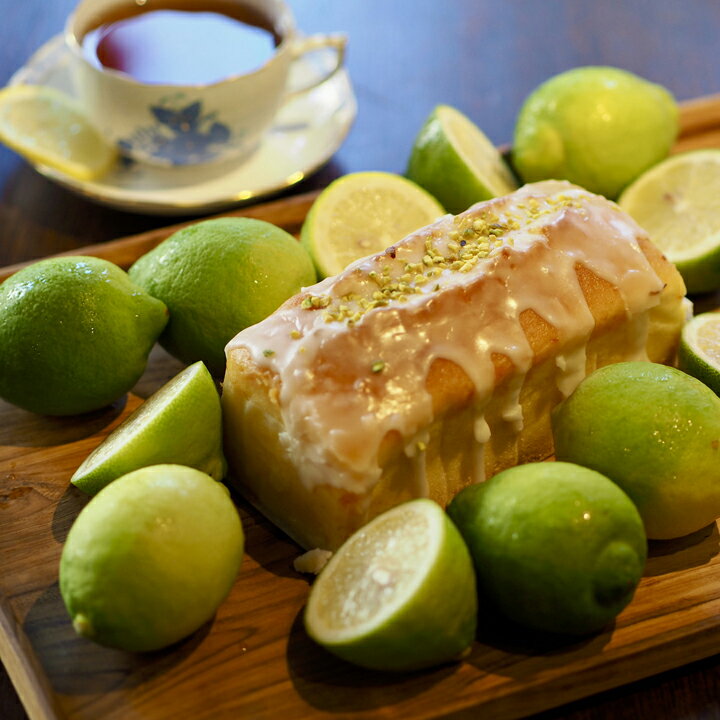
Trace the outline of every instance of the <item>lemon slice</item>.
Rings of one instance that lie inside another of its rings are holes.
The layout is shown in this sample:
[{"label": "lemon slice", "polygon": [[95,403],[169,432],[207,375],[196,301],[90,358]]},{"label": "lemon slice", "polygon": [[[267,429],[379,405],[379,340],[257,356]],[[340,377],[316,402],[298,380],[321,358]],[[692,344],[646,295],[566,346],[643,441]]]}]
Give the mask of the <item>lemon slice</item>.
[{"label": "lemon slice", "polygon": [[428,224],[444,214],[442,206],[424,190],[401,176],[383,172],[359,172],[346,175],[333,182],[318,196],[303,225],[301,237],[303,243],[310,253],[321,276],[325,277],[337,274],[353,261],[384,250],[415,230]]},{"label": "lemon slice", "polygon": [[312,587],[305,613],[305,628],[314,640],[341,658],[358,665],[374,669],[404,671],[437,665],[457,658],[467,651],[474,637],[477,618],[477,601],[474,572],[469,552],[459,532],[439,506],[430,500],[417,499],[396,507],[379,516],[353,535],[327,563]]},{"label": "lemon slice", "polygon": [[84,492],[93,495],[115,479],[131,471],[147,466],[168,463],[189,466],[205,472],[219,481],[225,475],[226,465],[222,451],[222,436],[220,400],[210,373],[202,362],[197,362],[181,372],[156,392],[107,437],[86,459],[71,478],[71,482]]},{"label": "lemon slice", "polygon": [[679,368],[688,374],[692,375],[711,388],[716,394],[720,394],[720,312],[710,312],[696,316],[685,325],[682,332],[678,356]]},{"label": "lemon slice", "polygon": [[689,292],[704,292],[720,288],[720,167],[720,150],[713,149],[688,152],[671,157],[642,175],[622,194],[619,203],[648,233],[655,243],[678,268],[684,279]]},{"label": "lemon slice", "polygon": [[6,88],[0,92],[0,141],[31,161],[57,170],[78,180],[89,180],[100,176],[109,170],[117,158],[117,150],[105,140],[85,116],[74,100],[67,95],[52,88],[34,85],[19,85]]},{"label": "lemon slice", "polygon": [[517,181],[493,144],[471,120],[453,107],[440,104],[429,116],[415,140],[406,175],[436,197],[453,214],[460,213],[476,202],[507,194],[517,189]]}]

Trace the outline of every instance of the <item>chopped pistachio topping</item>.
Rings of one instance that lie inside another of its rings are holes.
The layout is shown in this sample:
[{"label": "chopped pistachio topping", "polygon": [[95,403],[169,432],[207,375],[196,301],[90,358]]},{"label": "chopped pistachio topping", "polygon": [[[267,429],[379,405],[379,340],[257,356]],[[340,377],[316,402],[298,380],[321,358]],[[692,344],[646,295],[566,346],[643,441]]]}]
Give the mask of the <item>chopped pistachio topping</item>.
[{"label": "chopped pistachio topping", "polygon": [[270,349],[266,349],[264,350],[263,351],[263,355],[266,357],[270,357],[274,355],[275,353],[275,351]]},{"label": "chopped pistachio topping", "polygon": [[364,276],[373,283],[361,294],[347,294],[337,298],[325,295],[316,296],[308,295],[302,300],[301,307],[309,310],[322,309],[325,322],[344,322],[350,325],[357,324],[368,311],[395,303],[404,303],[413,295],[423,295],[439,291],[442,287],[439,282],[428,283],[444,273],[471,273],[482,260],[492,256],[503,247],[513,247],[516,241],[512,234],[543,216],[552,214],[565,207],[583,210],[581,201],[563,193],[541,198],[529,197],[508,209],[495,202],[471,213],[454,216],[449,231],[438,228],[424,230],[418,239],[421,243],[421,252],[409,261],[403,244],[392,246],[374,260],[375,268],[365,271]]},{"label": "chopped pistachio topping", "polygon": [[304,309],[318,309],[327,307],[331,302],[331,297],[326,295],[322,296],[308,295],[302,301],[300,306]]},{"label": "chopped pistachio topping", "polygon": [[385,363],[382,361],[377,361],[372,364],[371,369],[372,373],[380,373],[385,367]]}]

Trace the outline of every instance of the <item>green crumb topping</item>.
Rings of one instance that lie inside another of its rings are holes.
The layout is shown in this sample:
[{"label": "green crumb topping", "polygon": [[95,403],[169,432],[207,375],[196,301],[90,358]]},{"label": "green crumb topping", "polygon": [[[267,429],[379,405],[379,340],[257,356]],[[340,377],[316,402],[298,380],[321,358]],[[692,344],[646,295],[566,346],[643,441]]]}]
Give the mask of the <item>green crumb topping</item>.
[{"label": "green crumb topping", "polygon": [[274,355],[275,353],[275,351],[270,349],[266,349],[264,350],[263,351],[263,355],[266,357],[270,357]]},{"label": "green crumb topping", "polygon": [[432,282],[444,273],[471,273],[480,261],[490,257],[503,247],[514,247],[515,239],[513,233],[527,227],[531,222],[552,214],[563,208],[573,208],[584,212],[582,202],[564,193],[539,198],[529,197],[509,208],[502,207],[501,217],[496,211],[497,205],[492,204],[470,215],[454,216],[449,232],[437,229],[425,231],[424,237],[418,238],[424,243],[414,262],[402,260],[402,245],[389,247],[377,262],[381,266],[365,271],[359,270],[370,283],[362,294],[350,293],[337,298],[326,295],[306,296],[300,306],[308,310],[324,309],[323,318],[326,323],[341,322],[354,326],[368,311],[395,303],[404,303],[413,295],[426,295],[439,291],[442,287],[439,282]]},{"label": "green crumb topping", "polygon": [[331,297],[326,295],[322,296],[308,295],[301,301],[301,308],[306,309],[318,309],[327,307],[331,302]]},{"label": "green crumb topping", "polygon": [[378,373],[382,372],[385,367],[385,362],[381,361],[377,361],[372,364],[371,369],[372,373]]}]

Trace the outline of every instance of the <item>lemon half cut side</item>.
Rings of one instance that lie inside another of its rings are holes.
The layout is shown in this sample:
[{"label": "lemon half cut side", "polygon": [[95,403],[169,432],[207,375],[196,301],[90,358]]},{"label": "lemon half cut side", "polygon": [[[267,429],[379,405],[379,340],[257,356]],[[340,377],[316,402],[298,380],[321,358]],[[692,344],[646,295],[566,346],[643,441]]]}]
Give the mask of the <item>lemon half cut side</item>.
[{"label": "lemon half cut side", "polygon": [[352,262],[366,256],[381,252],[414,231],[434,221],[445,214],[443,207],[427,192],[413,182],[393,173],[368,171],[348,174],[334,181],[324,189],[315,201],[302,227],[301,238],[303,244],[309,252],[320,275],[324,277],[336,275]]},{"label": "lemon half cut side", "polygon": [[716,394],[720,394],[720,312],[715,311],[701,314],[695,317],[685,325],[682,331],[680,344],[678,352],[678,365],[679,369],[695,377],[713,390]]},{"label": "lemon half cut side", "polygon": [[0,90],[0,141],[32,162],[57,170],[64,174],[80,180],[92,180],[105,174],[114,164],[118,155],[117,149],[107,141],[85,115],[77,102],[70,96],[53,88],[39,85],[17,85]]},{"label": "lemon half cut side", "polygon": [[720,190],[720,149],[707,149],[678,154],[657,165],[637,179],[619,198],[619,205],[639,223],[654,242],[677,267],[691,293],[707,292],[720,288]]},{"label": "lemon half cut side", "polygon": [[379,516],[355,533],[330,560],[317,578],[311,592],[305,614],[305,628],[314,640],[341,658],[361,666],[381,670],[408,671],[440,664],[459,658],[468,650],[474,637],[477,619],[477,601],[474,572],[469,552],[459,532],[439,505],[427,499],[417,499],[396,507]]}]

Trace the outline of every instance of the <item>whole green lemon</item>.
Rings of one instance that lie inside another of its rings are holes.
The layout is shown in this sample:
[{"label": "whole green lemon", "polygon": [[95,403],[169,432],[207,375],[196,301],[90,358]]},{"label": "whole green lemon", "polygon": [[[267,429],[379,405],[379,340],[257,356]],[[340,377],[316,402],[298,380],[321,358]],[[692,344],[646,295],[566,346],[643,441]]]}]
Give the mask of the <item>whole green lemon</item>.
[{"label": "whole green lemon", "polygon": [[87,412],[110,404],[132,388],[144,371],[150,350],[167,322],[167,307],[133,283],[125,272],[110,262],[93,257],[75,256],[48,259],[33,264],[12,275],[0,287],[0,397],[27,410],[48,415],[69,415]]},{"label": "whole green lemon", "polygon": [[602,629],[629,603],[641,578],[646,558],[646,540],[641,519],[631,500],[612,482],[598,473],[569,463],[545,462],[517,466],[496,475],[487,482],[467,487],[456,496],[447,509],[468,545],[476,568],[480,605],[486,597],[509,618],[532,629],[567,634],[586,634]]},{"label": "whole green lemon", "polygon": [[522,106],[515,127],[512,155],[515,168],[527,183],[547,179],[566,179],[587,189],[613,199],[631,182],[646,170],[666,157],[675,139],[678,129],[678,110],[673,97],[666,89],[621,69],[601,66],[576,68],[552,77],[533,91]]},{"label": "whole green lemon", "polygon": [[668,539],[685,535],[705,527],[720,516],[720,398],[700,381],[674,368],[647,362],[624,362],[603,367],[587,377],[553,414],[553,430],[556,458],[591,468],[607,476],[621,487],[635,503],[642,517],[649,538]]},{"label": "whole green lemon", "polygon": [[234,584],[243,557],[244,539],[240,518],[225,486],[199,470],[177,465],[156,465],[131,472],[112,482],[97,494],[80,513],[68,535],[60,561],[60,591],[76,632],[101,644],[132,651],[151,651],[170,645],[191,634],[211,618]]},{"label": "whole green lemon", "polygon": [[304,286],[313,284],[317,278],[308,252],[289,233],[267,222],[248,218],[229,217],[203,221],[180,230],[138,260],[128,271],[132,280],[165,303],[170,311],[170,321],[159,341],[167,351],[186,363],[202,360],[214,376],[223,377],[225,367],[224,346],[241,330],[263,319]]}]

